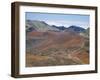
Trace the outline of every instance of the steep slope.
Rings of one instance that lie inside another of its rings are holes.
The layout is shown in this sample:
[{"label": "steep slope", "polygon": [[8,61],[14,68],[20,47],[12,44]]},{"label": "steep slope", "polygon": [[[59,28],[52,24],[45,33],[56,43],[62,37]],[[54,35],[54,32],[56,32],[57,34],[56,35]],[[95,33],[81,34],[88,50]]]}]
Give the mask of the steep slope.
[{"label": "steep slope", "polygon": [[[29,31],[33,30],[38,31],[42,31],[42,32],[50,30],[53,31],[51,30],[55,31],[59,31],[60,30],[56,28],[51,26],[46,23],[42,21],[32,20],[26,20],[26,30]],[[32,28],[31,29],[31,30],[28,29]]]}]

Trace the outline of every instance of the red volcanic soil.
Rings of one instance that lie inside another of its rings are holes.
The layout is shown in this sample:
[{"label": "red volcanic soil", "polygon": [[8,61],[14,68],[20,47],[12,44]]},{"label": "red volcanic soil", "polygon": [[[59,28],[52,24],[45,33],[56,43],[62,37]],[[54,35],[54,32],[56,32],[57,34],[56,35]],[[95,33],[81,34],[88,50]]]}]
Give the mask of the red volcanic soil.
[{"label": "red volcanic soil", "polygon": [[89,53],[85,52],[87,51],[77,50],[79,51],[75,51],[69,54],[69,58],[74,59],[72,60],[77,60],[77,62],[79,62],[83,64],[89,64]]},{"label": "red volcanic soil", "polygon": [[28,36],[32,37],[30,36],[35,37],[45,37],[44,40],[43,42],[42,40],[42,44],[41,42],[37,48],[41,50],[45,50],[51,47],[52,48],[56,48],[63,47],[61,48],[65,47],[63,48],[76,47],[81,47],[84,41],[84,38],[81,36],[75,33],[67,32],[51,32],[47,31],[49,32],[32,32],[28,34]]},{"label": "red volcanic soil", "polygon": [[39,37],[43,35],[43,32],[39,32],[33,31],[34,32],[30,32],[29,31],[28,36],[32,37],[30,36],[35,37]]},{"label": "red volcanic soil", "polygon": [[[28,39],[26,40],[34,39],[33,42],[34,47],[33,50],[32,48],[33,52],[29,52],[25,51],[27,52],[26,57],[26,66],[40,66],[53,65],[64,64],[62,65],[67,64],[69,65],[74,64],[89,64],[89,53],[86,51],[84,49],[85,38],[81,36],[77,33],[71,32],[60,32],[50,31],[44,32],[40,32],[32,31],[34,32],[29,32],[27,36],[28,36]],[[38,44],[37,42],[35,44],[36,39],[38,41],[39,40]],[[36,51],[35,53],[35,50],[38,50],[38,52]],[[44,54],[45,52],[45,56]]]}]

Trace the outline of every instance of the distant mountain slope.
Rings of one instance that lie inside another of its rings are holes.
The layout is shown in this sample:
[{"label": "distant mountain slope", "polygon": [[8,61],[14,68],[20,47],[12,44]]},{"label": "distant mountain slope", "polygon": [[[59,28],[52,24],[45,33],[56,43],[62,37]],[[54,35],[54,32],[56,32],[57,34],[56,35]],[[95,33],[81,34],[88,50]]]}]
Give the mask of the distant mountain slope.
[{"label": "distant mountain slope", "polygon": [[73,25],[67,28],[68,30],[78,32],[76,33],[84,32],[86,30],[84,28]]},{"label": "distant mountain slope", "polygon": [[68,29],[64,26],[59,26],[53,25],[51,26],[59,29],[59,30],[63,30]]},{"label": "distant mountain slope", "polygon": [[55,31],[59,31],[60,30],[56,28],[51,26],[46,23],[42,21],[32,20],[26,20],[26,30],[29,31],[33,30],[38,31],[47,31],[51,30]]},{"label": "distant mountain slope", "polygon": [[65,32],[70,31],[68,32],[72,31],[70,32],[83,33],[81,32],[86,33],[84,28],[83,28],[79,26],[73,25],[68,27],[62,26],[50,25],[43,21],[33,20],[26,20],[26,31],[28,32],[35,31],[39,31],[43,32],[48,31],[64,31]]},{"label": "distant mountain slope", "polygon": [[81,27],[73,25],[68,27],[68,28],[64,26],[59,26],[53,25],[51,26],[57,28],[61,31],[63,31],[67,32],[68,31],[80,33],[85,31],[85,29]]}]

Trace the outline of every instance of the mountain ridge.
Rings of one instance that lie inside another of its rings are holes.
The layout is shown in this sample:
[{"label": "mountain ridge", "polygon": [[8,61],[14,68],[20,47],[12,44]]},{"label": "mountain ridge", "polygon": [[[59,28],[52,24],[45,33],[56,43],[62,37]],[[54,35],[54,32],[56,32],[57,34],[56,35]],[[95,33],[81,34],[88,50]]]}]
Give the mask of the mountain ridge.
[{"label": "mountain ridge", "polygon": [[62,26],[50,25],[45,22],[45,21],[31,20],[26,20],[26,30],[27,32],[32,31],[44,31],[42,32],[47,31],[70,31],[80,33],[85,31],[86,29],[83,28],[79,26],[73,25],[72,25],[68,27]]}]

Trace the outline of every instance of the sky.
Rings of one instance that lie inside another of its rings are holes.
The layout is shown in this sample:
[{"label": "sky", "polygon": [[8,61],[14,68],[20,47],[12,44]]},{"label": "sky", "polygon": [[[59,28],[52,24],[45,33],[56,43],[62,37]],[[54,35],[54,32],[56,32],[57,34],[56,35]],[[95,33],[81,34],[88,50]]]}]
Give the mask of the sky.
[{"label": "sky", "polygon": [[87,28],[91,25],[89,25],[90,23],[89,24],[90,20],[90,16],[89,15],[85,15],[73,14],[63,14],[55,13],[57,14],[53,13],[38,13],[30,12],[26,12],[26,16],[25,14],[26,20],[34,20],[45,21],[47,24],[51,25],[62,26],[68,27],[72,25],[74,25],[82,27],[86,29]]}]

